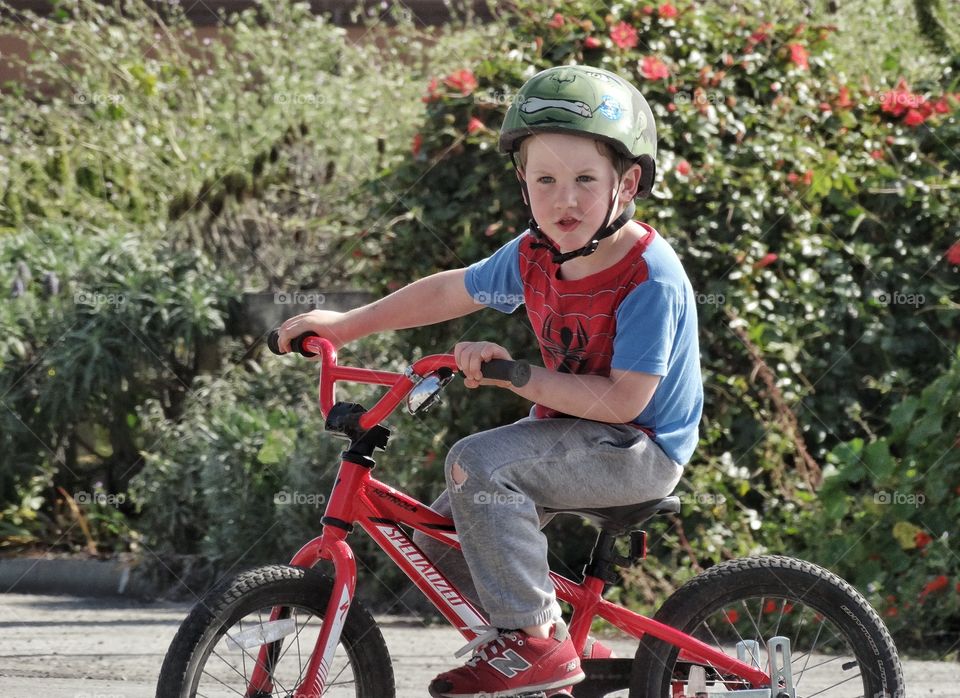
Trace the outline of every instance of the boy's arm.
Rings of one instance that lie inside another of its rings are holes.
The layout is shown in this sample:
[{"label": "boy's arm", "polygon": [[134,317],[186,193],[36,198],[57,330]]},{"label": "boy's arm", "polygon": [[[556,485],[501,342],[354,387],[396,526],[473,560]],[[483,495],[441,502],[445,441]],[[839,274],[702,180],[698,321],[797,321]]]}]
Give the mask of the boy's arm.
[{"label": "boy's arm", "polygon": [[523,386],[518,388],[505,381],[498,381],[482,378],[481,364],[492,359],[512,359],[509,353],[504,347],[492,342],[463,342],[457,344],[454,350],[458,365],[464,371],[466,387],[473,388],[483,385],[495,385],[506,388],[525,398],[543,406],[571,416],[611,423],[628,423],[635,419],[645,408],[653,396],[662,376],[638,371],[612,369],[609,377],[597,375],[563,373],[536,366],[532,367],[530,380]]},{"label": "boy's arm", "polygon": [[377,301],[345,313],[317,310],[290,318],[280,328],[279,345],[282,351],[289,351],[289,340],[306,332],[311,331],[329,340],[337,347],[373,333],[409,328],[438,323],[466,315],[484,308],[467,291],[465,285],[466,268],[437,273],[410,284]]},{"label": "boy's arm", "polygon": [[612,369],[610,377],[560,373],[541,367],[533,367],[530,381],[521,388],[510,387],[517,394],[536,403],[568,415],[607,423],[628,423],[635,419],[645,408],[654,394],[661,378],[657,375],[635,371]]}]

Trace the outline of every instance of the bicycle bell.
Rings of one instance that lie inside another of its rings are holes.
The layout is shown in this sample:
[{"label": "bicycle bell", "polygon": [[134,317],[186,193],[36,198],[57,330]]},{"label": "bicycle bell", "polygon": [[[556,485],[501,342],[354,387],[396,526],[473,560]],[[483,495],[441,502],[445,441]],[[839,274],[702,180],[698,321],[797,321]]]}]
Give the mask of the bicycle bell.
[{"label": "bicycle bell", "polygon": [[407,408],[411,415],[415,415],[428,410],[440,401],[439,394],[445,386],[453,377],[453,370],[444,367],[423,377],[407,395]]}]

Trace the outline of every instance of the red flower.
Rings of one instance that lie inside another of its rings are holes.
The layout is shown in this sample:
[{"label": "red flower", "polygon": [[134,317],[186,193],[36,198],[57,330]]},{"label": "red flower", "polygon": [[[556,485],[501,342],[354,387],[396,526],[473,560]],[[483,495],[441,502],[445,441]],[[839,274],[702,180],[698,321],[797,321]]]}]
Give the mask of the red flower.
[{"label": "red flower", "polygon": [[601,43],[596,37],[590,36],[585,38],[584,43],[584,47],[587,49],[596,49],[601,47]]},{"label": "red flower", "polygon": [[929,534],[924,531],[918,531],[915,535],[914,539],[916,547],[921,550],[927,546],[933,539]]},{"label": "red flower", "polygon": [[676,111],[677,107],[675,103],[671,102],[667,106],[668,111],[672,113]]},{"label": "red flower", "polygon": [[688,176],[691,172],[691,167],[689,163],[685,160],[681,160],[676,166],[676,170],[680,175],[684,176]]},{"label": "red flower", "polygon": [[925,101],[925,97],[911,92],[905,80],[901,78],[893,90],[889,90],[883,94],[881,105],[881,111],[888,113],[895,117],[900,117],[909,109],[914,109],[919,108]]},{"label": "red flower", "polygon": [[610,36],[613,42],[621,49],[630,49],[636,47],[638,42],[638,37],[636,29],[626,22],[621,21],[613,26],[610,31]]},{"label": "red flower", "polygon": [[467,128],[467,133],[471,135],[475,133],[486,129],[485,124],[479,119],[475,117],[471,117],[468,123]]},{"label": "red flower", "polygon": [[917,126],[923,124],[925,120],[924,115],[919,111],[915,109],[909,109],[903,120],[904,124],[911,126]]},{"label": "red flower", "polygon": [[739,617],[738,612],[734,609],[730,609],[725,612],[726,619],[732,624],[734,624],[738,621]]},{"label": "red flower", "polygon": [[773,23],[763,23],[756,31],[751,34],[747,41],[748,48],[751,49],[757,44],[764,41],[768,38],[767,32],[773,27]]},{"label": "red flower", "polygon": [[808,58],[808,53],[804,47],[798,43],[792,43],[787,46],[790,50],[790,60],[800,68],[805,69],[809,69]]},{"label": "red flower", "polygon": [[669,70],[666,64],[659,59],[653,56],[646,56],[641,63],[641,73],[646,79],[651,80],[665,79],[669,77]]},{"label": "red flower", "polygon": [[939,575],[925,585],[920,593],[920,597],[921,601],[929,594],[941,591],[949,585],[949,579],[944,575]]},{"label": "red flower", "polygon": [[876,161],[885,160],[885,155],[883,151],[879,149],[871,150],[870,157]]},{"label": "red flower", "polygon": [[884,616],[889,617],[897,617],[899,612],[897,606],[891,606],[884,611]]},{"label": "red flower", "polygon": [[563,27],[565,23],[565,17],[560,13],[555,13],[553,17],[548,24],[549,28],[558,29]]},{"label": "red flower", "polygon": [[828,112],[832,111],[833,107],[827,102],[820,102],[819,107],[820,111],[824,112]]},{"label": "red flower", "polygon": [[941,97],[933,106],[933,110],[937,113],[944,114],[949,113],[950,107],[946,97]]},{"label": "red flower", "polygon": [[678,14],[678,9],[668,2],[667,2],[660,5],[658,9],[658,14],[661,18],[668,19],[675,18]]},{"label": "red flower", "polygon": [[[960,265],[960,241],[957,241],[950,246],[945,254],[945,256],[948,262],[953,265]],[[957,443],[960,447],[960,436],[958,436]]]},{"label": "red flower", "polygon": [[813,178],[813,174],[814,176],[813,170],[808,170],[804,173],[803,180],[804,185],[809,186],[812,184]]},{"label": "red flower", "polygon": [[763,614],[769,614],[775,612],[777,609],[777,602],[771,599],[767,600],[763,608]]},{"label": "red flower", "polygon": [[767,254],[762,258],[753,264],[753,268],[756,270],[764,268],[771,265],[778,260],[778,255],[772,252]]},{"label": "red flower", "polygon": [[432,78],[427,89],[428,90],[427,95],[422,98],[423,103],[429,103],[435,101],[440,98],[438,91],[439,83],[437,78]]},{"label": "red flower", "polygon": [[421,151],[423,140],[421,133],[417,133],[414,137],[412,141],[411,149],[412,153],[415,157],[419,155]]},{"label": "red flower", "polygon": [[645,5],[642,9],[643,14],[648,15],[648,16],[653,14],[655,10],[655,8],[651,5]]},{"label": "red flower", "polygon": [[460,91],[462,96],[468,96],[477,88],[478,84],[474,73],[468,69],[461,69],[444,78],[444,84],[452,89]]},{"label": "red flower", "polygon": [[850,109],[854,104],[850,98],[849,90],[845,85],[840,90],[836,103],[836,107],[842,109]]}]

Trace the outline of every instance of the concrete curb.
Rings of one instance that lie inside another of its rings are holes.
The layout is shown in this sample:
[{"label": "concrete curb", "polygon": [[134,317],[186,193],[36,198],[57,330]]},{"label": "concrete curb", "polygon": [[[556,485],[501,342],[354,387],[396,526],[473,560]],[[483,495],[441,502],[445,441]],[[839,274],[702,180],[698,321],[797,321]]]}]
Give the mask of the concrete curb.
[{"label": "concrete curb", "polygon": [[86,597],[105,597],[152,598],[156,591],[137,572],[135,566],[128,562],[120,560],[105,561],[99,560],[26,558],[0,559],[0,593],[72,595]]}]

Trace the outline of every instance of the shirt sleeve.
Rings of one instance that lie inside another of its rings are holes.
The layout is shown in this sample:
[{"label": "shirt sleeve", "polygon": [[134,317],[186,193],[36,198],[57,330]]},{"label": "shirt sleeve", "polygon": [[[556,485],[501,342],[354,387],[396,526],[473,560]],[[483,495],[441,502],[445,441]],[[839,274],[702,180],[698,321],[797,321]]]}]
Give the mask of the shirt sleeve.
[{"label": "shirt sleeve", "polygon": [[524,233],[506,244],[489,257],[468,267],[465,277],[465,289],[477,303],[490,307],[505,313],[513,313],[524,301],[523,286],[520,270],[520,260],[519,249]]},{"label": "shirt sleeve", "polygon": [[617,325],[611,368],[619,370],[630,370],[661,376],[667,375],[672,350],[682,308],[682,296],[679,289],[670,284],[648,280],[637,286],[621,303],[616,311]]}]

